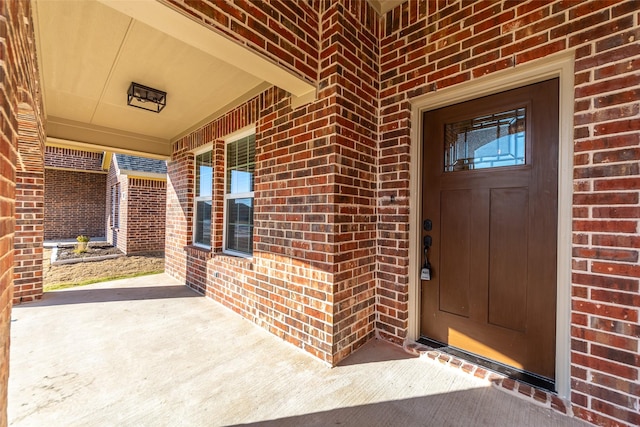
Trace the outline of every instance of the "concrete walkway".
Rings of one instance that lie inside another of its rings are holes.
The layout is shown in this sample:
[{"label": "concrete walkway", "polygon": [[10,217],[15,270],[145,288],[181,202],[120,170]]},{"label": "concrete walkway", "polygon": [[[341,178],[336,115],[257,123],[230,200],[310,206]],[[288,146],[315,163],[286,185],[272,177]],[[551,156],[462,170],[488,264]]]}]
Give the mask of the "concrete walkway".
[{"label": "concrete walkway", "polygon": [[9,424],[15,426],[206,426],[231,425],[286,426],[327,425],[373,426],[585,426],[581,422],[515,397],[480,380],[425,358],[414,358],[399,348],[380,341],[372,341],[333,370],[214,302],[199,296],[164,274],[103,283],[45,294],[43,301],[13,307],[9,399]]}]

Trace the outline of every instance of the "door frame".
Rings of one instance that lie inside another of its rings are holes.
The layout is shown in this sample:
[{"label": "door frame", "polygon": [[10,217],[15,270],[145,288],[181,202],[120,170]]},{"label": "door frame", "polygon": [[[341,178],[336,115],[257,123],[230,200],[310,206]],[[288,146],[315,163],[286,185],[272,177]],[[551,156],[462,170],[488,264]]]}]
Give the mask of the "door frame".
[{"label": "door frame", "polygon": [[411,135],[409,219],[410,232],[409,245],[409,311],[407,339],[415,342],[420,336],[420,297],[421,285],[419,274],[421,258],[422,176],[421,167],[422,163],[423,117],[424,112],[554,78],[559,78],[559,115],[558,214],[557,271],[556,348],[556,375],[555,382],[558,395],[562,398],[568,398],[570,393],[570,323],[571,301],[572,211],[573,176],[573,126],[574,104],[574,51],[567,51],[537,60],[530,63],[456,85],[411,99]]}]

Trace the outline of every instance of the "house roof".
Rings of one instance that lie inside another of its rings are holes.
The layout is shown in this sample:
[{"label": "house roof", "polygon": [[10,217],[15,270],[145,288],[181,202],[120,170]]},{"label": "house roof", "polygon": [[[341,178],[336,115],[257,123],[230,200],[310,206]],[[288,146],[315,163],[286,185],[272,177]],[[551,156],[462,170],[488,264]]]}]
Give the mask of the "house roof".
[{"label": "house roof", "polygon": [[129,155],[119,154],[115,154],[117,165],[121,173],[125,171],[136,172],[141,172],[161,174],[166,174],[166,161],[160,160],[152,159]]}]

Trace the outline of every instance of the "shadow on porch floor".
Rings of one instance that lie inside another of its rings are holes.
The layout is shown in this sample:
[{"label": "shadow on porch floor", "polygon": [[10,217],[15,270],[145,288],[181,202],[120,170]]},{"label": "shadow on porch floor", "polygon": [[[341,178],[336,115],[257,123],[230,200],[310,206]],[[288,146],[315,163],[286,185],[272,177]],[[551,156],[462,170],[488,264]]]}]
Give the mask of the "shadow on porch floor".
[{"label": "shadow on porch floor", "polygon": [[409,355],[399,348],[381,341],[371,341],[337,367],[331,369],[307,354],[287,344],[218,304],[197,295],[168,276],[162,274],[90,285],[82,288],[49,293],[44,300],[15,307],[13,311],[9,398],[9,423],[14,426],[127,425],[274,425],[432,426],[579,426],[584,424],[498,390],[487,382],[430,361]]}]

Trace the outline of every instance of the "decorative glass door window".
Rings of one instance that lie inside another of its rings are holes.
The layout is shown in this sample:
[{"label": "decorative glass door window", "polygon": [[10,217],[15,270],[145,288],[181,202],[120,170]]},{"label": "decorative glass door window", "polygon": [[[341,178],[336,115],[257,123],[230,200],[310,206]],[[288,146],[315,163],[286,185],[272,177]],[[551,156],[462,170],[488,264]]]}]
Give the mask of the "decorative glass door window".
[{"label": "decorative glass door window", "polygon": [[465,120],[445,125],[444,172],[522,165],[526,164],[526,108],[522,107],[517,109]]}]

